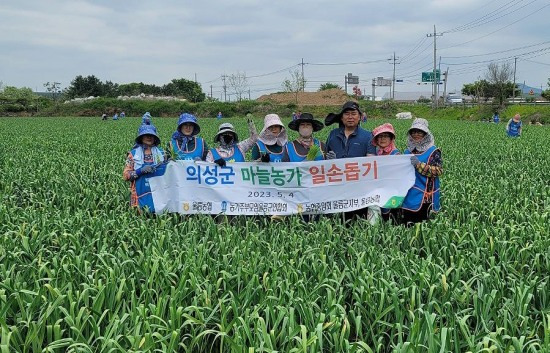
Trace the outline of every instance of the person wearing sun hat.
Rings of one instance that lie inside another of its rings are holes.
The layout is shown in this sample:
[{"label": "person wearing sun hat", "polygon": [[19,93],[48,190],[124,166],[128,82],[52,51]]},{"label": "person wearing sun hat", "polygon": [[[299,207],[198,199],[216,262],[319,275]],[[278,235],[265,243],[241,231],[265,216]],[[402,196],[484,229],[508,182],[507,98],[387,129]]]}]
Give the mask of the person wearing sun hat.
[{"label": "person wearing sun hat", "polygon": [[208,162],[215,163],[222,167],[226,165],[227,162],[244,162],[246,152],[252,148],[258,139],[257,131],[253,121],[249,118],[248,123],[249,133],[250,137],[244,141],[240,141],[234,127],[231,123],[222,123],[219,127],[218,131],[214,138],[214,142],[218,142],[218,146],[209,150],[205,160]]},{"label": "person wearing sun hat", "polygon": [[440,182],[439,177],[443,174],[442,163],[441,150],[435,146],[433,136],[429,129],[429,125],[427,120],[420,118],[416,118],[408,131],[407,138],[407,148],[403,154],[412,154],[411,159],[411,163],[414,167],[416,177],[414,185],[409,190],[402,204],[403,216],[403,220],[405,224],[420,222],[429,218],[430,213],[440,211]]},{"label": "person wearing sun hat", "polygon": [[506,131],[508,136],[511,137],[520,137],[522,132],[522,126],[521,117],[519,113],[516,113],[513,118],[509,120],[506,126]]},{"label": "person wearing sun hat", "polygon": [[156,129],[149,118],[146,122],[139,127],[134,146],[128,154],[123,172],[123,178],[131,183],[130,186],[131,196],[130,203],[132,207],[138,207],[138,200],[135,183],[136,180],[143,175],[153,173],[157,165],[165,161],[166,157],[164,151],[159,146],[161,142]]},{"label": "person wearing sun hat", "polygon": [[334,123],[338,123],[339,127],[331,131],[327,140],[326,145],[327,150],[326,159],[362,157],[370,155],[375,155],[376,151],[375,146],[372,145],[372,132],[359,127],[360,119],[362,113],[357,102],[347,101],[343,106],[339,114],[329,113],[325,119],[325,125],[328,126]]},{"label": "person wearing sun hat", "polygon": [[[298,132],[299,134],[298,138],[286,144],[283,155],[282,162],[298,162],[306,160],[323,160],[326,147],[324,143],[313,137],[313,133],[321,130],[324,128],[324,124],[320,121],[315,119],[311,113],[303,112],[299,118],[291,121],[288,125],[290,129]],[[309,152],[313,149],[318,152],[314,154]]]},{"label": "person wearing sun hat", "polygon": [[[395,143],[395,132],[393,127],[391,123],[386,123],[377,127],[372,131],[373,135],[372,143],[376,148],[376,155],[379,156],[396,155],[400,154],[400,150],[396,148]],[[398,209],[379,208],[380,214],[385,221],[387,221],[391,218],[396,224],[398,213]],[[371,206],[371,209],[374,210],[377,206]]]},{"label": "person wearing sun hat", "polygon": [[200,127],[195,116],[188,113],[184,113],[179,116],[176,131],[173,133],[167,149],[169,155],[176,160],[205,160],[208,152],[208,147],[204,139],[197,137],[200,131]]},{"label": "person wearing sun hat", "polygon": [[389,123],[385,123],[375,128],[372,132],[373,136],[372,143],[376,148],[376,155],[380,156],[383,155],[393,155],[400,154],[400,150],[396,148],[395,143],[395,132],[393,126]]},{"label": "person wearing sun hat", "polygon": [[264,119],[264,126],[261,132],[260,132],[258,140],[252,150],[251,156],[253,161],[272,162],[281,162],[283,155],[284,149],[288,141],[288,137],[287,132],[280,118],[277,114],[267,114]]}]

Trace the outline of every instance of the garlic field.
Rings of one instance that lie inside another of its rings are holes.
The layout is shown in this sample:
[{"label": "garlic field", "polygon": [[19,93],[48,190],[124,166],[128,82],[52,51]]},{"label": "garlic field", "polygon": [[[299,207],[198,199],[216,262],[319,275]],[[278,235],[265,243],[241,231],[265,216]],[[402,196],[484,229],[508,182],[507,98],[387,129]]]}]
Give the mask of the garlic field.
[{"label": "garlic field", "polygon": [[[316,223],[305,224],[294,216],[276,224],[262,218],[240,218],[231,223],[216,221],[209,216],[187,217],[172,214],[155,217],[140,215],[129,209],[128,184],[121,179],[127,151],[131,148],[141,117],[106,122],[96,118],[0,118],[0,321],[0,352],[469,352],[550,352],[550,127],[525,126],[521,139],[506,138],[504,124],[435,120],[429,122],[437,145],[442,150],[444,173],[441,179],[443,211],[430,221],[409,228],[387,224],[372,227],[362,220],[345,226],[339,217],[323,217]],[[175,118],[153,118],[164,146],[177,124]],[[211,145],[219,123],[214,119],[199,119],[202,135]],[[410,121],[392,121],[397,131],[397,146],[403,150]],[[241,139],[247,136],[246,119],[223,119],[235,123]],[[366,127],[370,129],[386,121],[368,121]],[[330,128],[326,128],[316,135],[325,140]],[[255,119],[259,132],[263,120]]]}]

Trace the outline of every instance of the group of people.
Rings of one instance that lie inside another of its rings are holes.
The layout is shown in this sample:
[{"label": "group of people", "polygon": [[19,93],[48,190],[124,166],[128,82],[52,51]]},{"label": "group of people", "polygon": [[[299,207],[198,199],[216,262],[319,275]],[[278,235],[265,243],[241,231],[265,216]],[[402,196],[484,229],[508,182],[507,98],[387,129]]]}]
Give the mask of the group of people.
[{"label": "group of people", "polygon": [[[188,113],[180,114],[176,128],[165,150],[160,147],[161,141],[148,113],[144,115],[135,140],[135,144],[128,154],[123,174],[124,179],[131,182],[131,205],[137,207],[138,203],[134,180],[145,174],[154,172],[157,164],[169,159],[203,161],[214,163],[222,167],[229,163],[244,162],[246,154],[251,149],[251,160],[265,163],[348,158],[371,156],[381,156],[401,154],[395,145],[396,134],[392,125],[388,123],[378,126],[371,132],[359,126],[363,115],[357,102],[350,101],[345,103],[339,113],[330,113],[325,119],[324,123],[314,118],[312,114],[305,112],[288,123],[288,128],[297,132],[299,137],[289,142],[286,128],[277,113],[265,115],[263,130],[258,134],[253,120],[248,120],[249,137],[241,141],[232,123],[222,123],[214,137],[215,147],[209,148],[205,140],[200,137],[200,127],[195,116]],[[383,219],[391,219],[409,224],[427,219],[431,213],[440,210],[440,199],[439,178],[442,173],[442,159],[440,149],[435,146],[433,136],[425,119],[416,118],[407,133],[407,148],[403,153],[411,155],[411,164],[415,167],[416,180],[414,186],[409,190],[401,209],[381,209]],[[315,137],[313,134],[332,124],[338,124],[338,128],[331,131],[325,144]],[[347,213],[345,218],[367,217],[367,209]]]},{"label": "group of people", "polygon": [[[125,113],[123,110],[119,115],[119,113],[115,111],[115,113],[112,118],[112,119],[116,121],[117,120],[120,118],[125,118]],[[108,120],[108,117],[106,113],[103,113],[102,116],[102,120]]]}]

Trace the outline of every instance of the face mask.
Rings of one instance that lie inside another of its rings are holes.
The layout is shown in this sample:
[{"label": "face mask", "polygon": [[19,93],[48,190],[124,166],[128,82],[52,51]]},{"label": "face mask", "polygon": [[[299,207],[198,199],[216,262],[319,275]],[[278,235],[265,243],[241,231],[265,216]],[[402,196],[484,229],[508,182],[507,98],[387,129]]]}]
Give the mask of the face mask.
[{"label": "face mask", "polygon": [[309,137],[312,135],[313,131],[313,127],[311,126],[299,126],[299,134],[304,137]]},{"label": "face mask", "polygon": [[221,138],[223,144],[228,145],[232,144],[234,139],[232,135],[222,135]]}]

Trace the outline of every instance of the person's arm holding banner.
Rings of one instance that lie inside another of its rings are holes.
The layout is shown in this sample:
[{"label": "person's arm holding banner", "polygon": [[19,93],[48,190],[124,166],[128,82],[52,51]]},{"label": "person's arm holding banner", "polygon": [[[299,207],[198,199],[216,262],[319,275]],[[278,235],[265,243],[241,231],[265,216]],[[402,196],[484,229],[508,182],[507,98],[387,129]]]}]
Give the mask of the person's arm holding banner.
[{"label": "person's arm holding banner", "polygon": [[237,146],[243,155],[255,145],[258,140],[258,135],[254,122],[250,119],[248,119],[249,138],[238,143],[237,142]]}]

